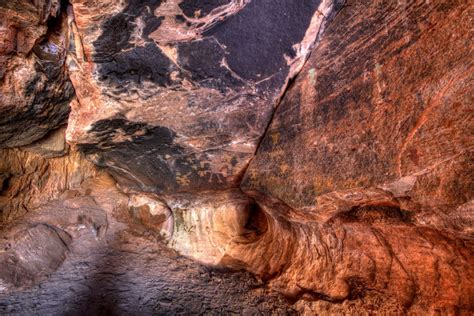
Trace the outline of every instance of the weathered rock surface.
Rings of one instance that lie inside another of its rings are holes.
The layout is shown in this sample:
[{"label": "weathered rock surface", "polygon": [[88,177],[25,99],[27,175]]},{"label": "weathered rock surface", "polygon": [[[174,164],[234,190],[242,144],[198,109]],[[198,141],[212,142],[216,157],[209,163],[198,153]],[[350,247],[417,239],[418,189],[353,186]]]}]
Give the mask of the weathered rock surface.
[{"label": "weathered rock surface", "polygon": [[472,228],[473,170],[472,157],[474,148],[472,105],[473,70],[469,11],[473,7],[466,2],[438,1],[380,2],[348,1],[330,25],[294,84],[285,95],[254,159],[247,170],[241,187],[264,207],[270,220],[268,235],[255,246],[261,249],[250,252],[256,256],[247,261],[256,263],[252,270],[276,276],[272,282],[299,295],[306,295],[333,302],[348,299],[361,292],[376,291],[387,298],[392,297],[405,309],[417,312],[466,313],[473,310],[473,241]]},{"label": "weathered rock surface", "polygon": [[344,311],[348,312],[360,310],[389,313],[403,313],[408,311],[416,313],[440,311],[444,313],[465,312],[472,310],[473,276],[473,243],[471,238],[464,239],[456,234],[417,224],[412,212],[404,209],[394,202],[391,194],[379,189],[354,189],[325,196],[326,202],[320,205],[319,213],[326,213],[325,218],[316,212],[292,208],[280,201],[255,192],[249,192],[253,199],[236,190],[217,194],[176,196],[168,202],[174,217],[174,230],[167,244],[182,253],[202,262],[251,271],[273,288],[278,290],[291,300],[324,301],[319,304],[299,304],[298,310],[335,313]]},{"label": "weathered rock surface", "polygon": [[172,212],[166,204],[153,194],[145,193],[140,194],[133,194],[129,195],[129,202],[128,202],[130,218],[147,228],[160,234],[164,238],[168,239],[173,235],[174,218]]},{"label": "weathered rock surface", "polygon": [[73,105],[68,127],[68,140],[81,146],[82,150],[98,164],[109,167],[121,184],[130,188],[158,193],[171,193],[236,187],[268,124],[274,108],[288,81],[300,69],[317,37],[325,16],[332,12],[333,3],[329,0],[289,1],[283,0],[241,1],[132,1],[122,4],[115,1],[86,1],[76,0],[71,3],[75,21],[71,23],[77,45],[69,58],[68,66],[78,99]]},{"label": "weathered rock surface", "polygon": [[0,272],[0,292],[34,285],[40,280],[46,277],[57,269],[65,259],[74,238],[79,238],[79,234],[93,234],[97,238],[105,233],[107,226],[107,220],[105,212],[99,208],[92,198],[88,197],[68,199],[65,203],[58,202],[45,205],[21,220],[14,222],[5,228],[5,232],[0,237],[0,261],[2,268]]},{"label": "weathered rock surface", "polygon": [[60,0],[25,1],[19,0],[7,1],[1,0],[0,5],[0,148],[23,146],[41,138],[51,130],[57,128],[66,122],[69,111],[69,101],[74,93],[72,86],[67,76],[65,67],[66,53],[68,42],[66,16],[61,9]]},{"label": "weathered rock surface", "polygon": [[247,243],[257,240],[266,229],[266,219],[252,199],[244,195],[238,189],[224,191],[198,195],[188,194],[164,197],[173,214],[173,225],[171,233],[171,238],[167,241],[168,245],[183,254],[208,264],[227,265],[228,253],[234,243],[239,241]]},{"label": "weathered rock surface", "polygon": [[69,147],[66,142],[65,135],[66,127],[62,127],[55,130],[50,131],[45,137],[39,140],[21,148],[22,150],[38,154],[45,158],[51,158],[64,156],[68,151]]},{"label": "weathered rock surface", "polygon": [[[330,312],[340,311],[342,302],[354,300],[356,308],[365,308],[372,303],[382,307],[384,312],[467,312],[473,309],[472,192],[472,116],[467,115],[472,64],[467,61],[470,54],[468,26],[458,33],[457,28],[467,24],[468,4],[436,3],[373,3],[368,9],[365,3],[354,1],[341,11],[329,27],[305,68],[283,99],[256,156],[246,173],[242,187],[255,201],[236,190],[233,194],[212,192],[162,196],[174,214],[174,232],[169,244],[183,253],[205,262],[248,269],[291,298],[326,301],[331,305],[318,304],[302,309],[323,308]],[[260,216],[249,218],[248,205],[254,204]],[[450,51],[440,55],[439,46],[450,44]],[[431,59],[431,63],[420,63],[420,56]],[[449,22],[440,16],[450,16]]]},{"label": "weathered rock surface", "polygon": [[473,65],[469,43],[472,39],[468,26],[470,5],[466,2],[439,1],[435,4],[421,1],[412,3],[376,2],[367,9],[364,2],[355,2],[341,12],[329,28],[294,85],[286,95],[279,108],[255,159],[246,174],[243,187],[265,192],[284,201],[294,207],[318,207],[318,197],[330,192],[362,187],[380,187],[390,192],[397,198],[405,198],[427,207],[440,207],[449,212],[472,199],[473,173],[472,155],[474,147],[473,116],[468,114],[472,106]]},{"label": "weathered rock surface", "polygon": [[[26,224],[14,224],[6,231],[9,247],[5,252],[0,252],[0,261],[5,269],[0,270],[0,313],[15,314],[35,313],[54,315],[82,315],[86,313],[94,315],[111,314],[198,314],[205,313],[262,315],[271,312],[281,315],[294,313],[293,309],[277,294],[268,290],[248,273],[223,271],[201,265],[183,257],[158,242],[155,236],[136,226],[127,226],[127,197],[116,190],[114,180],[103,176],[92,181],[86,181],[80,189],[67,193],[65,198],[44,206],[43,210],[31,213],[25,218]],[[33,277],[36,282],[47,274],[51,276],[30,289],[17,289],[31,284]],[[26,251],[27,255],[14,266],[3,262],[21,257]],[[6,290],[12,275],[17,276],[13,283],[16,287],[13,292]],[[18,278],[30,274],[32,279]],[[55,271],[59,263],[63,264]]]},{"label": "weathered rock surface", "polygon": [[73,150],[66,155],[60,157],[46,158],[44,156],[49,156],[57,151],[47,151],[48,146],[44,146],[44,143],[40,142],[43,146],[39,145],[37,146],[42,149],[43,157],[42,155],[19,149],[6,149],[0,150],[0,223],[7,223],[46,203],[51,200],[59,198],[66,190],[70,190],[80,186],[85,179],[99,175],[101,172],[91,163],[85,159],[81,153]]}]

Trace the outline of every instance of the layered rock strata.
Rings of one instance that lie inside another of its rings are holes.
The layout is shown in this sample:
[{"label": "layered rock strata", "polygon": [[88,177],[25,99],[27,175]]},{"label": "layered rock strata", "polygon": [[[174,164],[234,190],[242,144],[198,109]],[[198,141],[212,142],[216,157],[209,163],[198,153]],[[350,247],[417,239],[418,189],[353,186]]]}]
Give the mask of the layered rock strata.
[{"label": "layered rock strata", "polygon": [[58,199],[65,191],[74,189],[80,186],[84,180],[97,176],[102,173],[90,162],[85,159],[83,155],[73,149],[69,150],[64,140],[64,128],[52,132],[49,136],[22,148],[0,149],[0,224],[5,224],[27,213],[52,200]]}]

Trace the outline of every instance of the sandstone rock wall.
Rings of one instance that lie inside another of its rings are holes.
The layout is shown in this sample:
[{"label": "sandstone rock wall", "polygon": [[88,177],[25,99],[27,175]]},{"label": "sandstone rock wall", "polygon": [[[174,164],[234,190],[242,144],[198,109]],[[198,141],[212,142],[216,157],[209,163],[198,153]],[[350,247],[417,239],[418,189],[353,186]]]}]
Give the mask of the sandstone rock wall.
[{"label": "sandstone rock wall", "polygon": [[[388,297],[393,297],[404,307],[421,313],[425,310],[451,312],[471,310],[473,294],[472,273],[473,165],[472,160],[474,145],[472,106],[473,69],[469,12],[473,7],[467,2],[375,1],[368,5],[363,1],[348,1],[331,23],[302,71],[282,101],[256,155],[246,172],[242,185],[244,191],[255,196],[258,203],[266,205],[275,231],[263,247],[270,254],[286,245],[288,259],[278,260],[265,259],[275,265],[276,283],[281,278],[283,288],[333,301],[359,295],[361,291],[379,291]],[[262,261],[255,266],[266,266]]]},{"label": "sandstone rock wall", "polygon": [[[129,4],[123,7],[105,2],[97,3],[74,1],[73,7],[77,36],[82,44],[69,68],[78,96],[68,127],[68,140],[77,143],[94,162],[109,167],[125,191],[151,191],[172,211],[174,224],[169,244],[185,254],[204,262],[250,270],[293,299],[328,301],[335,306],[347,300],[383,300],[387,312],[395,310],[466,311],[472,308],[472,157],[473,141],[469,111],[472,79],[468,2],[440,2],[348,1],[330,23],[294,84],[289,88],[270,120],[289,79],[297,73],[333,4],[324,2],[291,3],[286,1],[228,1],[209,7],[176,1]],[[128,31],[119,36],[109,30],[119,25]],[[230,195],[223,190],[239,186],[243,175],[242,187]],[[250,216],[250,209],[257,209],[258,216]],[[91,19],[100,21],[99,26],[88,23]],[[434,291],[439,287],[453,291]]]},{"label": "sandstone rock wall", "polygon": [[[121,195],[119,217],[130,225],[141,225],[181,253],[206,264],[249,270],[272,288],[284,293],[301,313],[357,313],[363,312],[468,314],[474,310],[474,246],[472,96],[473,77],[471,16],[472,6],[468,1],[404,1],[320,0],[124,1],[74,1],[0,2],[1,33],[6,39],[0,47],[1,112],[7,114],[0,118],[0,147],[19,147],[0,151],[0,180],[4,218],[12,218],[99,173],[83,156],[112,174],[127,197]],[[63,124],[70,104],[66,138],[73,147],[68,156],[60,141],[31,143]],[[60,251],[51,264],[53,270],[64,260]],[[108,211],[114,212],[114,200],[106,198]],[[41,227],[33,232],[47,237]],[[76,98],[71,99],[73,84]]]},{"label": "sandstone rock wall", "polygon": [[472,105],[473,70],[469,13],[470,5],[466,2],[438,1],[434,3],[413,1],[409,2],[377,1],[367,7],[365,2],[353,1],[332,23],[293,86],[285,96],[260,147],[245,176],[242,187],[265,192],[284,201],[293,207],[313,209],[318,206],[318,199],[326,193],[361,187],[379,187],[392,193],[395,198],[407,199],[423,208],[436,208],[445,213],[454,212],[458,206],[473,200],[473,175],[472,153],[474,149]]},{"label": "sandstone rock wall", "polygon": [[11,1],[0,1],[0,148],[21,146],[26,145],[45,136],[49,131],[57,128],[64,124],[69,114],[69,101],[74,94],[73,88],[68,78],[65,67],[66,53],[68,44],[67,31],[67,19],[61,7],[59,0],[29,1],[15,0]]},{"label": "sandstone rock wall", "polygon": [[301,68],[334,4],[331,0],[294,2],[284,0],[201,2],[195,4],[189,1],[148,1],[119,4],[115,1],[72,1],[71,23],[77,45],[68,60],[68,67],[79,102],[73,105],[68,127],[68,141],[78,144],[86,154],[98,164],[109,167],[120,183],[129,188],[165,194],[237,187],[245,170],[263,135],[276,105],[288,82]]},{"label": "sandstone rock wall", "polygon": [[[295,312],[280,295],[266,288],[248,272],[234,272],[224,269],[203,266],[158,242],[155,235],[143,227],[126,221],[128,197],[117,190],[113,178],[102,176],[85,181],[79,189],[67,192],[62,199],[43,205],[39,211],[30,213],[24,218],[11,224],[6,231],[0,231],[0,314],[85,314],[89,315],[116,314],[217,314],[266,314],[270,312],[278,314],[291,314]],[[132,198],[136,206],[146,199],[141,195]],[[29,286],[40,281],[36,286]]]}]

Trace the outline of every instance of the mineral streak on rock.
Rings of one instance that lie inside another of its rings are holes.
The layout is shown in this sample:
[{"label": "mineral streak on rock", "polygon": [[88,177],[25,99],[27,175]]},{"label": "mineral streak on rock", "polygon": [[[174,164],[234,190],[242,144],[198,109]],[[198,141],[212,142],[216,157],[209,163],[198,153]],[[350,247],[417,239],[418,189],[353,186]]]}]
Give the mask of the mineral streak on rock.
[{"label": "mineral streak on rock", "polygon": [[274,108],[288,81],[301,67],[325,19],[332,11],[332,1],[311,0],[307,1],[180,1],[129,1],[122,6],[112,1],[73,1],[70,17],[78,31],[72,37],[79,38],[85,55],[82,61],[75,58],[77,47],[71,50],[68,65],[79,103],[72,105],[73,112],[69,120],[68,140],[79,145],[96,162],[111,169],[121,184],[129,188],[162,193],[223,189],[237,186],[248,163],[253,155],[269,121]]}]

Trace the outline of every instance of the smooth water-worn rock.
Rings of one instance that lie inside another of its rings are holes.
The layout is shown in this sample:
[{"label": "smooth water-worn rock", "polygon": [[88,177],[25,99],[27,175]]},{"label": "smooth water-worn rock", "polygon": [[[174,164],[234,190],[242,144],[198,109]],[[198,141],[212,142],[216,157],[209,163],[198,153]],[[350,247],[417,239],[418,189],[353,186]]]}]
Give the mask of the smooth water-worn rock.
[{"label": "smooth water-worn rock", "polygon": [[159,237],[128,221],[127,209],[128,197],[118,191],[115,187],[115,182],[108,177],[102,176],[91,181],[86,181],[80,189],[67,192],[63,198],[43,206],[36,214],[31,213],[20,222],[11,224],[2,234],[1,244],[0,261],[0,314],[16,314],[35,313],[52,315],[115,314],[200,314],[204,313],[265,315],[270,312],[283,315],[296,313],[281,296],[265,288],[264,284],[253,278],[249,273],[227,271],[204,266],[180,255],[159,242]]},{"label": "smooth water-worn rock", "polygon": [[89,197],[73,198],[64,203],[58,202],[44,205],[42,208],[18,221],[12,223],[4,228],[4,232],[0,238],[0,260],[2,267],[0,274],[0,293],[6,291],[36,285],[40,280],[44,279],[56,270],[66,258],[73,240],[83,234],[92,234],[97,238],[104,235],[107,228],[107,218],[105,212]]},{"label": "smooth water-worn rock", "polygon": [[169,207],[154,194],[146,193],[142,193],[140,194],[133,194],[129,195],[129,202],[128,202],[130,217],[137,222],[149,229],[159,233],[164,238],[170,239],[173,234],[174,218],[173,214]]},{"label": "smooth water-worn rock", "polygon": [[[222,265],[227,266],[228,254],[234,243],[239,242],[252,243],[266,230],[266,220],[251,198],[243,194],[238,189],[229,190],[198,195],[188,194],[170,196],[164,197],[173,214],[173,227],[167,244],[181,253],[207,264]],[[240,261],[240,257],[233,261]]]},{"label": "smooth water-worn rock", "polygon": [[65,127],[61,127],[46,134],[46,136],[39,140],[21,148],[22,150],[38,154],[44,158],[51,158],[65,156],[68,152],[69,147],[65,139]]}]

